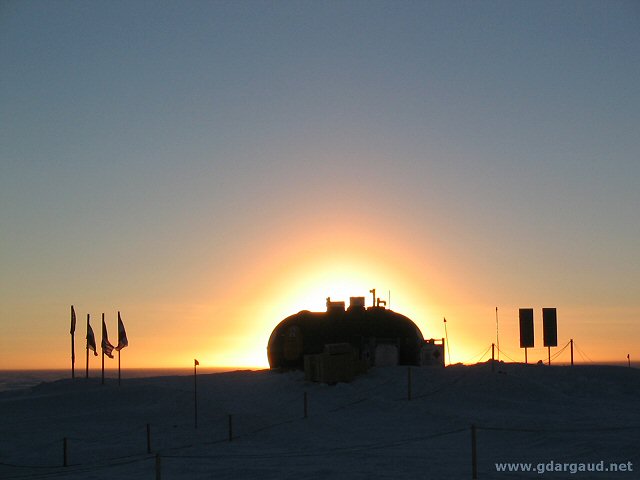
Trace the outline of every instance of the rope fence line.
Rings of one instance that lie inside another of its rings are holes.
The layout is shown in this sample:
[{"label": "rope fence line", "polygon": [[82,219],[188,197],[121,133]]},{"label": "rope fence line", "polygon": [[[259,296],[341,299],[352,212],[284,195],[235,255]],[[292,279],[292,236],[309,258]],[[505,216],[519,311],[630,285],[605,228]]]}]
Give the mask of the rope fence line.
[{"label": "rope fence line", "polygon": [[[82,472],[93,471],[146,461],[155,457],[147,453],[134,453],[134,454],[109,457],[95,463],[76,463],[63,467],[59,465],[24,465],[17,463],[0,461],[0,466],[11,468],[19,468],[50,471],[46,472],[25,474],[3,478],[15,479],[22,478],[45,478]],[[326,455],[332,453],[346,454],[405,445],[411,443],[468,431],[468,427],[454,430],[375,444],[354,445],[325,450],[321,453],[283,453],[282,458]],[[199,446],[212,445],[229,442],[232,438],[226,439],[220,433],[220,438],[212,441],[197,441],[175,446],[166,446],[155,450],[155,455],[164,458],[218,458],[222,456],[232,458],[254,458],[273,457],[273,454],[255,454],[231,456],[227,455],[195,456],[168,454]],[[575,433],[640,430],[640,426],[547,429],[531,428],[515,428],[478,425],[477,430],[532,433]],[[141,425],[100,436],[67,437],[72,440],[92,444],[98,444],[124,437],[145,430]],[[276,427],[301,421],[305,418],[301,414],[289,416],[276,422],[266,424],[233,436],[233,439],[244,438]],[[461,375],[431,391],[412,397],[416,399],[424,398],[449,389],[469,373],[464,371]],[[320,412],[322,414],[332,413],[371,400],[373,396],[366,396]],[[378,391],[392,383],[401,384],[401,376],[394,377],[368,388],[363,392],[373,393]],[[41,443],[41,447],[49,447],[60,446],[60,441]],[[225,414],[208,417],[210,425],[218,419],[226,418]],[[560,355],[571,343],[567,343],[556,355]],[[195,431],[188,429],[187,433],[194,437]],[[491,348],[490,346],[482,355],[486,355]],[[111,449],[113,444],[104,446]],[[257,414],[258,419],[265,417]],[[405,372],[399,368],[398,372]],[[399,400],[387,398],[387,400]]]},{"label": "rope fence line", "polygon": [[588,355],[581,350],[576,343],[575,341],[574,343],[574,347],[579,354],[580,354],[583,359],[584,360],[590,363],[595,363],[593,360],[588,357]]},{"label": "rope fence line", "polygon": [[138,433],[146,429],[144,426],[137,426],[130,429],[114,432],[108,434],[96,436],[97,435],[87,436],[71,436],[65,437],[70,440],[87,443],[102,443],[103,440],[108,440],[115,439],[130,435],[134,433]]},{"label": "rope fence line", "polygon": [[556,359],[568,348],[571,343],[571,341],[569,341],[559,351],[555,353],[551,356],[551,360],[555,360]]},{"label": "rope fence line", "polygon": [[412,395],[412,399],[420,399],[428,397],[439,393],[456,384],[463,378],[467,376],[469,372],[465,371],[452,380],[452,381],[445,384],[440,387],[425,393],[418,395]]},{"label": "rope fence line", "polygon": [[[481,352],[483,353],[475,354],[460,362],[458,362],[467,365],[465,364],[470,364],[479,363],[479,362],[487,353],[491,348],[491,345],[490,345]],[[475,360],[476,358],[479,359],[479,360]]]},{"label": "rope fence line", "polygon": [[515,363],[520,363],[518,362],[512,358],[503,350],[497,347],[496,347],[499,353],[504,356],[511,361]]},{"label": "rope fence line", "polygon": [[[592,364],[597,363],[587,356],[585,352],[580,349],[578,345],[574,339],[573,344],[574,348],[578,353],[584,361]],[[572,344],[570,339],[561,349],[552,354],[551,359],[552,361],[558,359],[567,349]],[[524,362],[516,360],[509,355],[502,349],[496,346],[496,350],[503,356],[509,360],[514,363],[522,363]],[[540,351],[543,349],[541,348],[531,348],[528,350]],[[549,365],[549,359],[545,360],[542,360],[543,364]],[[479,361],[475,363],[481,363]],[[465,364],[468,362],[464,362]]]},{"label": "rope fence line", "polygon": [[459,428],[434,434],[411,437],[391,442],[382,442],[371,444],[352,445],[348,446],[329,448],[312,452],[292,452],[288,451],[279,453],[272,452],[261,454],[231,454],[227,453],[214,455],[161,455],[162,458],[185,459],[210,459],[214,460],[222,458],[238,458],[242,459],[247,458],[255,459],[266,458],[270,459],[275,458],[321,457],[333,454],[347,454],[362,451],[382,449],[406,445],[417,442],[446,436],[463,432],[467,432],[469,428]]},{"label": "rope fence line", "polygon": [[93,472],[105,469],[138,463],[154,459],[154,455],[146,454],[139,458],[132,458],[128,460],[116,461],[119,459],[111,459],[113,460],[86,464],[79,464],[63,467],[59,465],[55,466],[43,466],[21,465],[0,462],[0,466],[5,466],[14,468],[29,469],[48,469],[48,472],[36,473],[30,473],[18,474],[10,476],[4,476],[3,479],[27,479],[48,478],[58,476],[66,476],[70,474],[86,473]]},{"label": "rope fence line", "polygon": [[532,433],[578,433],[618,431],[640,430],[640,425],[636,425],[619,427],[594,427],[572,428],[558,428],[552,429],[530,428],[521,428],[495,427],[478,425],[475,427],[479,430],[515,432]]},{"label": "rope fence line", "polygon": [[[73,473],[83,473],[137,463],[150,460],[158,456],[164,459],[204,459],[213,460],[223,458],[234,458],[241,459],[245,458],[258,459],[313,457],[319,457],[334,454],[350,454],[359,452],[398,447],[417,442],[425,441],[441,437],[467,432],[469,428],[465,427],[426,435],[413,436],[392,441],[335,447],[312,452],[294,452],[284,451],[279,453],[273,452],[261,454],[231,454],[227,453],[212,455],[174,455],[159,453],[155,456],[150,454],[119,457],[96,463],[71,465],[67,467],[55,466],[19,465],[0,461],[0,465],[13,468],[46,469],[50,472],[22,474],[4,477],[8,479],[33,478],[46,478]],[[613,427],[556,428],[532,428],[498,427],[487,425],[478,425],[473,427],[479,431],[515,432],[524,433],[582,433],[589,432],[593,433],[623,431],[640,430],[640,425]],[[206,443],[206,444],[221,443],[222,441]]]},{"label": "rope fence line", "polygon": [[[510,361],[514,363],[525,363],[515,359],[511,356],[503,349],[494,344],[490,344],[482,353],[471,356],[466,360],[459,362],[465,365],[471,365],[481,363],[489,354],[493,346],[496,352],[505,357]],[[570,345],[572,341],[568,341],[561,349],[557,351],[551,356],[551,360],[555,360],[563,354]],[[581,355],[584,360],[594,363],[586,354],[580,350],[574,340],[574,347]],[[549,360],[543,360],[543,364],[549,365]],[[542,348],[536,349],[532,348],[529,350],[542,350]]]},{"label": "rope fence line", "polygon": [[33,450],[36,450],[41,451],[54,448],[60,445],[60,440],[55,440],[51,441],[48,441],[40,443],[35,443],[29,442],[29,448]]},{"label": "rope fence line", "polygon": [[484,354],[480,357],[476,363],[482,363],[482,362],[486,356],[488,359],[489,352],[491,349],[491,345]]}]

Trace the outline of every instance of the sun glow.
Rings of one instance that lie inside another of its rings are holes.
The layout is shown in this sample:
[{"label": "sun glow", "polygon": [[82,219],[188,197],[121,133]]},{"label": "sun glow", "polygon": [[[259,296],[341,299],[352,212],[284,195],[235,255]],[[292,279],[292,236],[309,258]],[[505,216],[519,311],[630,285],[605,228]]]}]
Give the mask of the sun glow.
[{"label": "sun glow", "polygon": [[372,289],[376,288],[376,297],[387,303],[387,307],[405,315],[415,321],[426,337],[434,336],[440,338],[440,331],[434,332],[436,328],[434,321],[440,315],[432,310],[426,279],[409,270],[401,259],[393,259],[389,254],[385,257],[370,248],[346,248],[340,249],[313,249],[298,255],[290,255],[286,262],[279,263],[277,273],[267,277],[272,280],[263,284],[262,295],[258,301],[261,306],[260,323],[268,326],[269,332],[283,319],[302,310],[325,311],[327,296],[333,301],[344,301],[348,306],[350,297],[365,297],[366,306],[373,305]]},{"label": "sun glow", "polygon": [[[210,284],[207,290],[217,292],[201,317],[195,334],[185,341],[198,353],[202,365],[261,367],[267,366],[266,346],[271,333],[281,320],[302,310],[326,311],[326,297],[349,304],[350,297],[364,297],[366,306],[374,305],[371,289],[376,289],[376,298],[386,302],[386,307],[406,316],[415,322],[426,338],[444,338],[442,318],[449,314],[444,303],[453,282],[444,276],[445,269],[439,267],[437,249],[432,252],[423,244],[418,247],[409,240],[410,235],[397,238],[398,229],[388,225],[382,227],[341,222],[327,230],[312,224],[294,231],[278,230],[267,243],[243,246],[229,261],[231,274],[224,284]],[[451,350],[455,360],[461,349],[457,346]],[[452,325],[460,346],[461,336]],[[211,265],[218,272],[224,265]]]}]

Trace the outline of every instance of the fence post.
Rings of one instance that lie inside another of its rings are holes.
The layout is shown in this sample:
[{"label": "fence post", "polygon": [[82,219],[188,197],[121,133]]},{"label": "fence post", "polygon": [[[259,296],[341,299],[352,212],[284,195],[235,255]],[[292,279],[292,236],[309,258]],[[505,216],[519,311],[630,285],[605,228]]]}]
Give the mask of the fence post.
[{"label": "fence post", "polygon": [[68,466],[68,441],[67,437],[63,437],[63,466],[66,467]]},{"label": "fence post", "polygon": [[471,443],[472,465],[472,479],[478,479],[477,464],[477,449],[476,432],[476,428],[475,424],[471,424]]},{"label": "fence post", "polygon": [[161,480],[161,458],[159,454],[156,454],[155,461],[155,466],[156,480]]},{"label": "fence post", "polygon": [[308,418],[308,395],[306,391],[305,390],[303,399],[304,403],[304,417],[305,419]]},{"label": "fence post", "polygon": [[151,430],[150,425],[148,422],[146,425],[147,450],[148,455],[149,454],[152,452],[151,445]]},{"label": "fence post", "polygon": [[233,418],[232,414],[229,414],[228,417],[228,441],[231,442],[233,438]]},{"label": "fence post", "polygon": [[492,372],[496,371],[495,370],[495,345],[493,342],[491,347],[492,349],[492,355],[491,364]]},{"label": "fence post", "polygon": [[573,339],[570,339],[570,350],[571,362],[571,366],[574,366],[574,349],[573,351],[574,346]]}]

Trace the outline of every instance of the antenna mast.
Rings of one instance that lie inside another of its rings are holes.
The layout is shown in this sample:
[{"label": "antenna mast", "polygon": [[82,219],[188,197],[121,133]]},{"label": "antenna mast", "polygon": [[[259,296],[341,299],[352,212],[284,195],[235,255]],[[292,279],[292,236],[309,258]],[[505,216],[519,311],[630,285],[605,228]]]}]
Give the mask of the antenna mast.
[{"label": "antenna mast", "polygon": [[496,311],[495,309],[496,315],[496,341],[498,352],[498,361],[500,361],[500,356],[499,337],[499,332],[498,313],[498,308],[496,305]]},{"label": "antenna mast", "polygon": [[[449,343],[447,329],[447,322],[446,317],[443,317],[444,322],[445,338],[447,353],[449,364],[451,364],[451,359]],[[445,365],[446,367],[446,362]]]}]

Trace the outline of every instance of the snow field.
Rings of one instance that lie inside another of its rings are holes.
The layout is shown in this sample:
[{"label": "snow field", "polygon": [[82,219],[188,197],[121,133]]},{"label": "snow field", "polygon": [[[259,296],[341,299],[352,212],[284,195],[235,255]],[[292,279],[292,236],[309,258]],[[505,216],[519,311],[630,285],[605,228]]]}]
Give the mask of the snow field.
[{"label": "snow field", "polygon": [[[493,373],[489,364],[454,366],[444,369],[411,367],[411,401],[408,397],[408,367],[375,368],[351,383],[332,386],[305,382],[302,372],[242,371],[198,376],[198,429],[194,428],[194,376],[124,379],[121,387],[112,379],[103,387],[98,379],[48,382],[28,390],[0,393],[0,479],[35,478],[106,479],[115,476],[131,479],[155,479],[158,454],[162,480],[245,478],[369,478],[471,479],[471,424],[476,424],[479,479],[537,478],[537,473],[496,472],[495,462],[628,462],[637,464],[638,472],[560,474],[546,473],[549,478],[640,478],[640,370],[599,366],[553,367],[500,363]],[[152,454],[147,454],[147,423],[150,427]],[[67,438],[67,468],[63,465],[63,438]],[[308,418],[304,418],[304,394],[307,394]],[[229,414],[232,420],[233,439],[229,442]]]}]

